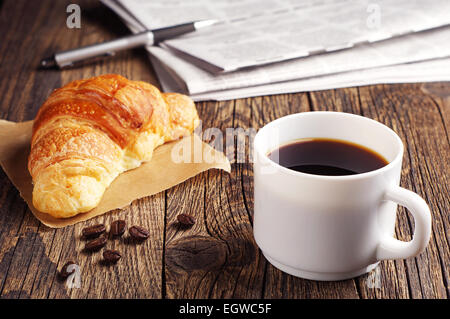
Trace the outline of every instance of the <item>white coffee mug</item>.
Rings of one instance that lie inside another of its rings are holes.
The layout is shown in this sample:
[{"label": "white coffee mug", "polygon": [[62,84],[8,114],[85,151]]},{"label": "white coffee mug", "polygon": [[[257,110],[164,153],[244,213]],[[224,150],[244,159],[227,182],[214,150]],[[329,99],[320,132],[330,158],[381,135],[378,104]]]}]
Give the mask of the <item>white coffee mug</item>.
[{"label": "white coffee mug", "polygon": [[[404,145],[394,131],[378,122],[361,116],[337,112],[306,112],[283,117],[268,124],[258,131],[254,140],[254,236],[257,244],[269,262],[284,272],[307,279],[322,280],[341,280],[355,277],[368,272],[375,268],[381,259],[401,259],[415,256],[424,250],[429,241],[431,232],[431,218],[429,208],[423,199],[416,194],[399,186]],[[328,138],[339,139],[359,144],[368,148],[383,156],[390,163],[381,168],[365,173],[343,176],[324,176],[301,173],[281,166],[268,158],[267,154],[283,145],[303,138]],[[404,206],[413,214],[415,226],[413,238],[410,242],[399,241],[393,237],[395,225],[397,204]]]}]

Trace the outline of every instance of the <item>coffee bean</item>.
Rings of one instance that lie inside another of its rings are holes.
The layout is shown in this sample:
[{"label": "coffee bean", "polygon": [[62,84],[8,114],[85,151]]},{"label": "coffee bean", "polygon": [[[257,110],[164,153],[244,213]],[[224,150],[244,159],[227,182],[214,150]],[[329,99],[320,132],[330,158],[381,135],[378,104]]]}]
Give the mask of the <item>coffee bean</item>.
[{"label": "coffee bean", "polygon": [[59,271],[59,275],[61,279],[65,279],[69,277],[75,270],[76,269],[72,269],[72,271],[68,272],[68,268],[71,264],[72,265],[76,263],[72,261],[69,261],[62,267],[60,273]]},{"label": "coffee bean", "polygon": [[100,236],[106,229],[104,225],[102,224],[98,224],[96,225],[90,226],[83,229],[82,231],[82,235],[86,238],[94,238]]},{"label": "coffee bean", "polygon": [[90,251],[96,251],[100,249],[104,246],[105,246],[107,239],[104,237],[100,237],[86,243],[85,248],[85,250]]},{"label": "coffee bean", "polygon": [[178,222],[184,226],[191,226],[195,224],[195,220],[193,216],[186,214],[181,214],[177,216],[177,218]]},{"label": "coffee bean", "polygon": [[116,220],[111,224],[110,231],[113,236],[121,236],[124,234],[126,226],[126,222],[123,220]]},{"label": "coffee bean", "polygon": [[106,262],[111,263],[116,263],[121,257],[121,255],[119,251],[115,250],[105,250],[103,253],[103,257]]},{"label": "coffee bean", "polygon": [[150,234],[148,230],[140,226],[132,226],[129,230],[129,234],[135,239],[139,240],[143,240],[148,238]]}]

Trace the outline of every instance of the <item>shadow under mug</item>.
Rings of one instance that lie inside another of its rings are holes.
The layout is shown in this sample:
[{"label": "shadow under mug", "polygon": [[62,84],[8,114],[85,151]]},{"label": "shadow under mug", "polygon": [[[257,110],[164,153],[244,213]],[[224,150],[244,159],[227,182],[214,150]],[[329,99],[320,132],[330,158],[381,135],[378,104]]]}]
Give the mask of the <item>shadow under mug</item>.
[{"label": "shadow under mug", "polygon": [[[254,236],[257,244],[269,262],[284,272],[303,278],[317,280],[342,280],[355,277],[368,272],[375,268],[381,259],[401,259],[415,256],[424,250],[428,243],[431,232],[431,217],[429,209],[424,200],[416,194],[399,186],[403,153],[403,144],[395,132],[383,124],[361,116],[337,112],[306,112],[283,117],[268,124],[258,131],[254,140]],[[301,173],[281,166],[268,158],[267,154],[280,146],[302,138],[328,138],[339,139],[359,144],[374,150],[388,160],[389,164],[379,169],[360,174],[344,176],[324,176]],[[395,226],[397,204],[404,206],[412,213],[415,223],[413,239],[409,243],[393,238]]]}]

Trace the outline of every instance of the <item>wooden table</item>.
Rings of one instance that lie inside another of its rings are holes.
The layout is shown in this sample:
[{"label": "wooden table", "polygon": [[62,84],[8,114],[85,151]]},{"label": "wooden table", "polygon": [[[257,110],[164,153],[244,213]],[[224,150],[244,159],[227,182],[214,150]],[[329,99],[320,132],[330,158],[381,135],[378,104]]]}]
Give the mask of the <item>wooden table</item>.
[{"label": "wooden table", "polygon": [[[382,85],[242,99],[223,102],[206,102],[197,104],[204,128],[217,127],[223,130],[229,127],[256,128],[287,114],[315,110],[332,110],[360,114],[384,123],[398,132],[406,147],[401,184],[423,196],[431,208],[433,221],[432,238],[426,251],[414,259],[381,262],[378,272],[380,279],[379,285],[370,280],[376,273],[340,282],[319,282],[304,280],[282,273],[267,262],[255,244],[252,234],[253,192],[252,164],[233,164],[231,174],[213,170],[201,174],[167,191],[133,202],[128,208],[111,212],[91,221],[60,229],[47,228],[35,219],[4,172],[0,170],[0,297],[5,298],[297,298],[448,298],[450,273],[449,169],[450,85],[446,83],[426,84]],[[150,63],[143,48],[121,53],[114,58],[81,68],[62,71],[41,71],[36,68],[41,58],[57,50],[67,49],[114,38],[129,33],[121,21],[98,2],[79,1],[82,11],[81,29],[67,29],[66,24],[66,6],[73,1],[30,1],[8,0],[1,4],[0,15],[0,118],[15,121],[32,120],[39,107],[52,90],[76,79],[107,73],[118,73],[132,79],[148,81],[157,85]],[[119,217],[131,224],[142,225],[151,230],[151,239],[140,245],[131,245],[124,239],[109,243],[125,255],[116,266],[106,267],[99,263],[102,254],[85,255],[82,251],[84,243],[79,240],[81,228],[103,221],[106,225]],[[57,278],[57,272],[68,260],[74,260],[81,266],[81,288],[68,290]],[[397,218],[396,235],[400,240],[410,240],[414,220],[401,208]],[[194,215],[198,222],[190,229],[180,229],[176,223],[176,216],[181,213]],[[228,155],[248,154],[248,147]]]}]

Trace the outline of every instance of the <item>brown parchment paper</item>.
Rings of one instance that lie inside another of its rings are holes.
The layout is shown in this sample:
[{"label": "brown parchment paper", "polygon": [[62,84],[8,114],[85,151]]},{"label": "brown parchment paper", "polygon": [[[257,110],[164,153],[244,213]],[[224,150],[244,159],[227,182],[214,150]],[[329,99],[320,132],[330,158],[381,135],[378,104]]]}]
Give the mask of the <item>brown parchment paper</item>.
[{"label": "brown parchment paper", "polygon": [[[155,149],[152,160],[135,169],[121,174],[117,177],[106,191],[99,205],[91,211],[79,214],[70,218],[58,219],[37,210],[32,203],[32,180],[27,168],[28,157],[30,149],[31,134],[33,121],[17,123],[4,120],[0,120],[0,163],[3,169],[29,207],[34,216],[44,224],[53,228],[60,228],[87,220],[117,208],[122,208],[130,204],[133,200],[152,195],[172,187],[202,172],[212,168],[222,169],[230,173],[230,163],[224,154],[215,150],[207,144],[202,142],[196,134],[181,140],[165,144]],[[178,143],[187,143],[192,146],[190,152],[184,152],[190,160],[172,161],[172,151],[175,146],[178,153],[183,154],[181,147]]]}]

